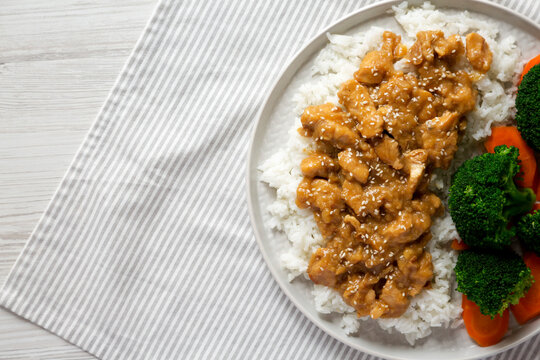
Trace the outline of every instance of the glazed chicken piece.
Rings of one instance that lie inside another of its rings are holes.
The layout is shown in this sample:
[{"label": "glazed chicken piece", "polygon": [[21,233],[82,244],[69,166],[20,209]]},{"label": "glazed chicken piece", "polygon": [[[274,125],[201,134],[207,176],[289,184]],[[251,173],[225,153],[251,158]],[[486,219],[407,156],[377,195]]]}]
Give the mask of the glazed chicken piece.
[{"label": "glazed chicken piece", "polygon": [[356,215],[361,216],[365,216],[365,208],[364,203],[365,195],[362,186],[356,182],[352,181],[345,180],[342,185],[342,189],[341,196],[344,200],[347,205],[353,210]]},{"label": "glazed chicken piece", "polygon": [[411,200],[411,208],[415,211],[424,212],[430,216],[437,215],[441,215],[444,210],[442,203],[439,197],[432,193],[425,193],[417,199]]},{"label": "glazed chicken piece", "polygon": [[418,125],[418,117],[412,112],[407,109],[400,106],[395,106],[384,105],[378,109],[390,109],[385,117],[385,121],[384,130],[393,138],[398,142],[402,152],[410,149],[414,149],[418,147],[415,131]]},{"label": "glazed chicken piece", "polygon": [[422,289],[428,285],[433,277],[433,267],[430,254],[424,250],[424,247],[431,238],[429,230],[421,236],[419,240],[405,246],[401,252],[397,257],[396,266],[391,268],[391,271],[380,294],[379,299],[372,308],[371,316],[375,318],[379,317],[386,318],[397,317],[403,314],[408,307],[409,301],[409,297],[417,295]]},{"label": "glazed chicken piece", "polygon": [[420,123],[424,123],[424,122],[437,116],[438,109],[437,109],[435,96],[430,93],[430,92],[420,88],[415,88],[413,91],[413,96],[416,100],[413,102],[418,119]]},{"label": "glazed chicken piece", "polygon": [[462,71],[458,71],[454,76],[454,80],[451,82],[446,82],[444,86],[440,86],[441,93],[444,97],[444,101],[443,104],[445,108],[455,112],[464,113],[468,112],[474,109],[476,101],[477,92],[472,86],[472,82],[470,76],[466,73]]},{"label": "glazed chicken piece", "polygon": [[326,141],[339,148],[353,147],[358,146],[361,140],[357,133],[351,128],[355,125],[348,115],[335,105],[328,102],[327,104],[307,107],[301,117],[302,128],[307,131],[307,134],[317,140]]},{"label": "glazed chicken piece", "polygon": [[369,52],[365,56],[362,61],[357,72],[354,73],[354,77],[358,82],[366,84],[380,84],[384,78],[393,68],[394,54],[399,52],[399,46],[401,38],[392,32],[385,31],[383,34],[383,43],[381,49]]},{"label": "glazed chicken piece", "polygon": [[415,77],[411,75],[406,75],[402,72],[394,72],[388,79],[388,80],[380,85],[377,95],[377,103],[380,105],[389,105],[387,104],[402,106],[407,105],[411,100],[413,94],[413,90],[417,87],[417,81]]},{"label": "glazed chicken piece", "polygon": [[300,167],[302,174],[306,177],[312,178],[317,177],[328,178],[331,173],[337,171],[339,168],[334,159],[328,155],[323,153],[317,153],[313,154],[302,160]]},{"label": "glazed chicken piece", "polygon": [[381,51],[376,50],[374,51],[368,52],[362,61],[358,71],[354,73],[355,80],[361,83],[368,84],[377,84],[381,83],[385,76],[393,67],[393,57],[389,56]]},{"label": "glazed chicken piece", "polygon": [[481,73],[486,73],[490,68],[492,61],[492,53],[489,48],[489,46],[483,37],[476,33],[471,33],[466,36],[466,55],[473,68]]},{"label": "glazed chicken piece", "polygon": [[297,197],[296,202],[298,207],[302,208],[306,208],[310,207],[322,211],[328,210],[329,213],[333,213],[332,210],[343,208],[343,200],[341,199],[339,187],[323,179],[315,179],[305,178],[300,184],[297,190]]},{"label": "glazed chicken piece", "polygon": [[385,55],[391,57],[392,59],[401,57],[406,54],[403,52],[403,48],[401,44],[401,36],[398,35],[390,31],[384,31],[382,37],[382,43],[381,50]]},{"label": "glazed chicken piece", "polygon": [[358,123],[357,130],[366,138],[370,138],[378,135],[382,132],[384,123],[383,114],[377,111],[371,99],[366,87],[354,80],[350,80],[344,83],[343,83],[338,95],[340,102]]},{"label": "glazed chicken piece", "polygon": [[340,265],[341,260],[335,250],[331,248],[320,248],[315,251],[310,260],[307,271],[310,278],[315,284],[318,284],[332,287],[336,285],[339,275],[345,273],[346,269]]},{"label": "glazed chicken piece", "polygon": [[441,58],[449,57],[452,58],[456,58],[464,54],[464,47],[462,42],[460,36],[456,34],[451,36],[447,38],[440,38],[436,39],[433,43],[433,47],[437,55]]},{"label": "glazed chicken piece", "polygon": [[421,212],[406,210],[408,211],[401,211],[397,218],[385,225],[384,229],[382,230],[382,234],[390,243],[401,244],[414,241],[427,230],[428,230],[431,225],[431,219],[430,215]]},{"label": "glazed chicken piece", "polygon": [[419,31],[416,36],[417,40],[410,48],[407,56],[410,62],[416,65],[420,65],[425,61],[429,63],[433,62],[435,58],[434,44],[438,42],[439,40],[444,38],[444,35],[442,31]]},{"label": "glazed chicken piece", "polygon": [[382,161],[391,166],[395,169],[398,170],[402,169],[404,165],[401,158],[401,154],[398,142],[392,138],[387,135],[384,135],[381,141],[376,144],[374,148],[377,155]]},{"label": "glazed chicken piece", "polygon": [[381,208],[387,205],[392,203],[392,198],[396,198],[395,197],[391,188],[387,186],[377,185],[372,185],[364,189],[364,196],[362,200],[362,204],[360,214],[368,214],[376,218],[381,215]]},{"label": "glazed chicken piece", "polygon": [[373,288],[379,282],[379,277],[368,273],[361,275],[354,274],[348,277],[345,288],[343,290],[343,297],[346,303],[355,308],[358,316],[364,316],[369,315],[372,304],[376,301],[376,293]]},{"label": "glazed chicken piece", "polygon": [[433,267],[431,254],[422,249],[420,255],[414,255],[411,257],[407,257],[407,255],[403,255],[398,261],[398,266],[400,270],[407,278],[405,282],[408,287],[408,292],[410,296],[414,296],[421,292],[421,291],[433,277]]},{"label": "glazed chicken piece", "polygon": [[382,227],[381,234],[391,244],[402,244],[411,242],[416,240],[430,228],[432,222],[431,217],[441,212],[442,206],[441,200],[435,194],[426,194],[417,199],[411,201],[410,206],[404,210],[399,212],[395,219],[389,222]]},{"label": "glazed chicken piece", "polygon": [[394,280],[390,279],[384,285],[378,300],[372,308],[370,313],[371,317],[375,319],[380,317],[385,318],[399,317],[401,315],[406,311],[409,305],[410,301],[407,295],[407,292],[397,286]]},{"label": "glazed chicken piece", "polygon": [[395,276],[397,284],[403,288],[407,288],[407,291],[413,296],[419,293],[431,280],[433,276],[433,266],[431,260],[431,255],[423,248],[432,237],[431,233],[428,231],[417,241],[405,247],[397,258],[397,266],[399,271]]},{"label": "glazed chicken piece", "polygon": [[409,174],[409,178],[407,182],[407,197],[411,200],[421,180],[425,170],[428,157],[427,151],[420,149],[416,150],[409,151],[404,154],[404,161],[405,165],[404,170]]},{"label": "glazed chicken piece", "polygon": [[338,154],[339,165],[343,171],[346,177],[350,180],[355,179],[358,183],[363,184],[367,181],[369,174],[369,169],[368,165],[360,160],[357,155],[355,151],[349,149],[343,151]]},{"label": "glazed chicken piece", "polygon": [[301,116],[302,127],[311,135],[318,122],[322,120],[329,121],[334,123],[352,128],[354,125],[347,113],[343,111],[340,107],[330,103],[326,103],[321,105],[308,106],[306,108]]},{"label": "glazed chicken piece", "polygon": [[460,118],[458,113],[449,112],[445,112],[442,116],[434,118],[422,124],[420,142],[423,148],[426,152],[429,160],[435,167],[448,168],[457,149],[459,135],[458,133]]},{"label": "glazed chicken piece", "polygon": [[299,208],[311,208],[317,211],[316,220],[321,230],[321,234],[325,237],[329,236],[337,230],[342,220],[341,215],[341,211],[346,206],[341,196],[341,191],[339,187],[323,179],[314,179],[304,178],[297,189],[297,194],[296,203]]}]

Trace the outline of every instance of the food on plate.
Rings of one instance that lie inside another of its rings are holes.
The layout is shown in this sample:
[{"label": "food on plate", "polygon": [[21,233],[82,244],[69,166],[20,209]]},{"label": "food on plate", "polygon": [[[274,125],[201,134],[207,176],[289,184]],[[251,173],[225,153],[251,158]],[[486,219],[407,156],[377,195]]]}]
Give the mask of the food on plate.
[{"label": "food on plate", "polygon": [[523,259],[526,265],[531,269],[532,275],[535,281],[525,295],[525,296],[520,299],[518,304],[511,305],[511,310],[518,323],[523,324],[540,315],[540,257],[532,253],[529,252],[524,254]]},{"label": "food on plate", "polygon": [[[457,290],[463,293],[463,319],[469,335],[481,346],[489,346],[497,343],[504,335],[508,327],[508,305],[520,325],[540,315],[540,261],[537,255],[540,251],[540,215],[537,190],[530,189],[539,187],[535,152],[526,143],[523,138],[538,151],[540,128],[538,101],[538,92],[540,88],[540,56],[529,61],[524,70],[516,99],[517,114],[516,118],[518,129],[512,126],[492,127],[492,133],[484,145],[489,153],[467,160],[456,172],[450,189],[449,206],[452,217],[460,236],[471,249],[460,249],[452,244],[453,249],[461,250],[455,269],[458,285]],[[524,251],[533,251],[524,254],[523,259],[508,247],[517,236]],[[516,216],[532,210],[536,210],[514,221]]]},{"label": "food on plate", "polygon": [[[455,271],[458,284],[457,291],[463,292],[462,315],[468,334],[479,346],[492,346],[502,339],[508,328],[509,316],[507,308],[509,304],[515,317],[520,325],[540,314],[539,296],[536,282],[540,277],[529,254],[525,255],[523,259],[508,247],[517,234],[524,248],[531,250],[540,244],[540,212],[530,213],[522,216],[514,227],[510,221],[513,216],[526,212],[535,207],[536,195],[531,188],[517,189],[516,182],[521,186],[532,184],[536,181],[536,163],[534,151],[526,145],[515,127],[493,127],[492,133],[484,145],[489,152],[466,161],[456,172],[450,190],[449,207],[460,236],[467,238],[469,242],[459,246],[456,238],[452,244],[454,250],[464,250],[459,255]],[[501,196],[501,191],[510,195],[514,196]],[[526,194],[527,200],[518,198]],[[478,189],[487,189],[487,191],[475,191]],[[520,166],[524,167],[523,171],[519,171]]]},{"label": "food on plate", "polygon": [[510,245],[512,239],[515,235],[515,229],[508,226],[510,220],[514,217],[525,213],[531,210],[536,198],[533,190],[529,188],[517,189],[513,179],[519,170],[518,156],[519,150],[512,146],[501,145],[496,147],[494,153],[486,153],[475,157],[464,162],[454,175],[453,181],[450,188],[449,205],[450,213],[460,237],[468,246],[486,248],[499,248]]},{"label": "food on plate", "polygon": [[516,118],[517,126],[522,136],[533,149],[540,152],[540,64],[539,64],[532,67],[524,76],[519,86],[516,98]]},{"label": "food on plate", "polygon": [[[367,52],[353,78],[343,83],[338,93],[339,105],[328,103],[306,107],[301,117],[301,134],[312,139],[316,146],[300,164],[303,179],[298,186],[296,201],[297,207],[312,210],[325,244],[312,254],[307,273],[314,283],[334,288],[342,295],[346,303],[355,308],[358,316],[385,317],[398,317],[406,311],[412,298],[428,287],[433,276],[431,256],[424,248],[432,236],[430,230],[432,219],[443,211],[441,199],[427,188],[433,168],[448,168],[458,147],[459,138],[466,128],[465,114],[475,108],[476,92],[472,85],[477,73],[465,71],[463,63],[468,60],[473,69],[486,73],[491,65],[492,54],[484,39],[476,33],[467,34],[465,46],[458,35],[445,37],[443,31],[419,31],[410,49],[401,43],[401,37],[385,30],[380,49]],[[410,64],[409,73],[394,69],[394,63],[405,58]]]},{"label": "food on plate", "polygon": [[525,264],[521,257],[511,250],[502,251],[469,249],[462,251],[459,255],[455,270],[458,285],[457,290],[466,295],[468,299],[478,305],[482,314],[491,316],[500,315],[511,304],[517,304],[531,286],[533,281],[531,271]]},{"label": "food on plate", "polygon": [[[462,300],[456,286],[453,270],[459,253],[451,248],[454,239],[460,238],[448,210],[448,194],[452,176],[464,161],[481,154],[481,147],[493,127],[509,127],[514,115],[515,81],[521,72],[520,53],[513,38],[499,32],[495,23],[468,13],[445,13],[427,3],[414,9],[405,3],[393,8],[401,30],[373,27],[346,35],[328,34],[329,43],[294,81],[283,97],[285,106],[275,115],[290,122],[289,140],[259,167],[262,180],[276,189],[276,199],[269,207],[268,225],[287,234],[288,244],[279,244],[281,262],[291,281],[302,277],[309,281],[315,308],[319,313],[342,313],[341,326],[348,335],[365,330],[361,322],[374,323],[388,331],[397,330],[410,343],[429,335],[434,327],[455,327],[461,324]],[[511,193],[509,181],[506,189],[498,190],[500,205],[511,195],[523,196],[524,202],[507,209],[518,214],[531,208],[530,190],[516,189]],[[514,128],[495,132],[486,146],[508,145],[523,148],[513,137]],[[488,156],[507,158],[506,178],[511,180],[517,170],[518,151],[508,148],[508,154],[499,153]],[[524,182],[536,168],[523,152],[521,167]],[[496,336],[487,336],[491,342],[506,331],[502,321]],[[457,240],[452,247],[465,250],[467,243]],[[474,315],[472,324],[486,324]]]},{"label": "food on plate", "polygon": [[524,248],[533,252],[540,256],[540,210],[536,210],[535,212],[527,214],[520,218],[516,226],[516,231],[517,237],[520,241]]},{"label": "food on plate", "polygon": [[451,244],[452,249],[457,251],[469,249],[469,246],[459,239],[458,240],[457,238],[453,240]]},{"label": "food on plate", "polygon": [[540,54],[528,61],[524,67],[520,78],[520,83],[523,79],[523,78],[534,65],[540,64]]},{"label": "food on plate", "polygon": [[470,337],[479,345],[483,347],[494,345],[500,341],[506,333],[508,329],[509,319],[509,310],[507,309],[503,311],[502,315],[498,314],[494,316],[485,315],[480,311],[480,307],[463,295],[462,302],[463,311],[462,315],[465,327]]},{"label": "food on plate", "polygon": [[537,174],[537,165],[534,150],[530,148],[521,136],[518,130],[515,126],[497,126],[492,128],[492,132],[484,144],[485,147],[488,152],[493,153],[496,146],[502,145],[513,146],[519,149],[519,154],[518,159],[520,167],[520,172],[513,178],[518,186],[523,187],[533,188],[534,186]]}]

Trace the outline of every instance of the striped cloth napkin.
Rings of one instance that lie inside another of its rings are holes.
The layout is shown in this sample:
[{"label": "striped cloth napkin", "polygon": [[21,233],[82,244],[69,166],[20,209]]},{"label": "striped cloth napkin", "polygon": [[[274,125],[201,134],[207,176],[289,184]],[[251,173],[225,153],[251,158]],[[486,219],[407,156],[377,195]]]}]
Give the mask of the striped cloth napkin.
[{"label": "striped cloth napkin", "polygon": [[[338,342],[316,327],[296,309],[275,283],[261,258],[251,229],[244,196],[245,158],[253,120],[278,73],[296,51],[320,30],[341,17],[369,3],[365,0],[320,1],[162,0],[52,200],[8,278],[0,298],[1,305],[103,359],[375,359]],[[497,359],[537,359],[540,340],[538,336]],[[499,2],[540,21],[540,3],[535,0],[499,0]]]}]

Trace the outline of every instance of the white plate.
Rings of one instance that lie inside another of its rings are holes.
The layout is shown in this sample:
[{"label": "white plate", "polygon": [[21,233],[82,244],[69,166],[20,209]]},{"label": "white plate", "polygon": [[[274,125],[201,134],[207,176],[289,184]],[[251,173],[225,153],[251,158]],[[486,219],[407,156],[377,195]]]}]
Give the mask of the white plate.
[{"label": "white plate", "polygon": [[[268,225],[269,215],[266,209],[275,198],[275,192],[266,185],[260,182],[257,167],[274,153],[279,146],[283,146],[292,123],[284,123],[275,113],[291,107],[290,100],[283,96],[296,75],[308,72],[310,62],[327,43],[326,32],[342,34],[354,28],[391,22],[388,12],[392,6],[402,2],[397,0],[377,4],[360,10],[342,19],[322,32],[308,43],[306,47],[297,54],[283,72],[271,91],[259,115],[252,139],[249,155],[247,180],[249,209],[252,222],[260,249],[274,277],[282,289],[293,302],[310,320],[327,333],[346,344],[365,352],[390,359],[436,359],[441,360],[472,359],[488,356],[511,348],[540,332],[540,318],[523,326],[514,326],[501,342],[494,346],[486,348],[478,347],[468,336],[463,328],[451,330],[445,329],[434,329],[433,334],[425,339],[419,340],[415,346],[410,346],[401,335],[390,335],[371,322],[362,322],[359,334],[354,336],[347,336],[339,326],[339,316],[325,315],[318,313],[315,309],[311,295],[311,283],[298,279],[292,282],[287,281],[287,272],[280,266],[279,256],[289,244],[284,235],[271,229]],[[480,13],[501,22],[505,32],[515,29],[521,33],[518,39],[519,48],[531,48],[531,41],[540,45],[540,27],[529,20],[510,10],[494,4],[476,0],[453,0],[450,8]],[[431,0],[437,7],[449,7],[448,1]],[[411,5],[420,4],[424,1],[409,1]]]}]

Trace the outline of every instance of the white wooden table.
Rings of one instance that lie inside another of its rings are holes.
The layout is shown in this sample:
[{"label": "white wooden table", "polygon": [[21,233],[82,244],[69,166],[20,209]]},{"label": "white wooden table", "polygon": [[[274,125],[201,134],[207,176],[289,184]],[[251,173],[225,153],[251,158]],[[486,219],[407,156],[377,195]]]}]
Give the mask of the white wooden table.
[{"label": "white wooden table", "polygon": [[[1,0],[0,9],[0,285],[4,283],[9,271],[48,202],[105,99],[136,41],[150,17],[158,0]],[[91,355],[36,326],[0,308],[0,359],[95,359]]]}]

